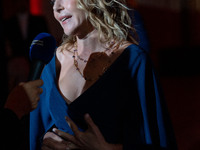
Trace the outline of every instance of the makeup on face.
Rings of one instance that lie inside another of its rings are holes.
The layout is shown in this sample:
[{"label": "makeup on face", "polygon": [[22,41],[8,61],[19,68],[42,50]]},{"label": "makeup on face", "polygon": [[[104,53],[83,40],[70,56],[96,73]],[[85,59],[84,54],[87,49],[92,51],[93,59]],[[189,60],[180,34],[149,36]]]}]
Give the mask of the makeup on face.
[{"label": "makeup on face", "polygon": [[90,31],[91,31],[91,26],[86,16],[85,11],[78,8],[77,7],[77,0],[52,0],[53,6],[54,16],[58,22],[59,22],[63,29],[65,34],[69,36],[70,35],[75,36],[85,34],[85,32]]}]

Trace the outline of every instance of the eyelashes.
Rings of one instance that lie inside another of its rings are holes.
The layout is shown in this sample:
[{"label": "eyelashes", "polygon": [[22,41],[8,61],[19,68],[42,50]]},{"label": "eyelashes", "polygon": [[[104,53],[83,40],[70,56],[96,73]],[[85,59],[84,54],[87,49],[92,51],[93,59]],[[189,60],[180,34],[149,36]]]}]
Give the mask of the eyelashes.
[{"label": "eyelashes", "polygon": [[50,4],[53,5],[54,5],[56,0],[50,0]]}]

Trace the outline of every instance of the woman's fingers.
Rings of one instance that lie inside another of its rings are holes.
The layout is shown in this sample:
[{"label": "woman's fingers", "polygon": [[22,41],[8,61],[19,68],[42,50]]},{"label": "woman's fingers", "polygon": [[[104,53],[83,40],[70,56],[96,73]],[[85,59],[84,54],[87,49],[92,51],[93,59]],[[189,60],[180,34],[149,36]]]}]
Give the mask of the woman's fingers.
[{"label": "woman's fingers", "polygon": [[68,147],[68,148],[73,149],[77,149],[80,147],[78,146],[79,144],[75,137],[72,135],[62,131],[55,128],[54,127],[52,131],[58,135],[59,136],[66,141],[67,141]]},{"label": "woman's fingers", "polygon": [[[42,150],[65,150],[69,149],[71,150],[78,149],[80,148],[71,142],[67,140],[60,136],[60,135],[64,135],[63,134],[63,132],[55,128],[53,128],[53,131],[55,132],[47,132],[44,137],[43,139]],[[57,134],[61,134],[59,135]]]},{"label": "woman's fingers", "polygon": [[76,139],[80,140],[81,138],[82,140],[83,133],[84,132],[80,131],[76,124],[68,117],[66,116],[65,118],[68,124],[74,133]]},{"label": "woman's fingers", "polygon": [[98,130],[97,129],[97,126],[96,125],[93,121],[89,114],[87,114],[89,113],[85,114],[84,118],[88,126],[88,128],[93,130],[94,131]]}]

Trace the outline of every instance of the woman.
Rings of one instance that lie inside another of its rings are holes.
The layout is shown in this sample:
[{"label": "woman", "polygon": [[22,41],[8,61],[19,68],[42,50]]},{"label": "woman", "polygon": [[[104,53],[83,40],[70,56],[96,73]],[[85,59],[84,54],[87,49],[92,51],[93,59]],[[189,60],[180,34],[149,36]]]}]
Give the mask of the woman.
[{"label": "woman", "polygon": [[[59,143],[66,146],[64,149],[73,149],[78,147],[78,149],[111,149],[115,148],[120,149],[155,149],[160,148],[175,149],[174,137],[163,99],[159,89],[151,62],[147,54],[137,46],[137,41],[130,36],[134,30],[131,25],[131,21],[124,0],[54,0],[53,3],[54,16],[61,25],[65,34],[62,45],[58,47],[55,57],[52,60],[45,68],[42,75],[44,81],[43,92],[38,108],[31,113],[30,128],[30,143],[31,150],[38,149],[42,146],[43,138],[50,137],[51,141],[43,143],[43,149],[56,149],[56,146],[52,148],[50,143]],[[57,131],[61,130],[72,136],[71,138],[81,138],[76,135],[78,131],[85,133],[84,138],[87,133],[93,134],[89,126],[94,127],[98,127],[97,141],[88,140],[87,142],[95,148],[86,145],[82,145],[77,142],[69,138],[63,141],[64,137]],[[67,116],[73,120],[68,124],[64,117]],[[51,132],[53,128],[60,129],[55,131],[62,138]],[[98,143],[102,147],[93,146]],[[86,115],[84,120],[84,114],[88,114],[92,117]],[[103,147],[106,143],[107,148]]]}]

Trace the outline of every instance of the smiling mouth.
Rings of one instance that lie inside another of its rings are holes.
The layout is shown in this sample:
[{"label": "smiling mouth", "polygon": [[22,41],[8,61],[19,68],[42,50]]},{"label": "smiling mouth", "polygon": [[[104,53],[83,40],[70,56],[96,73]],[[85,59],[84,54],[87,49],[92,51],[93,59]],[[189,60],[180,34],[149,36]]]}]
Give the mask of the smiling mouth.
[{"label": "smiling mouth", "polygon": [[72,17],[65,17],[61,19],[61,22],[63,22],[69,19],[70,18]]}]

